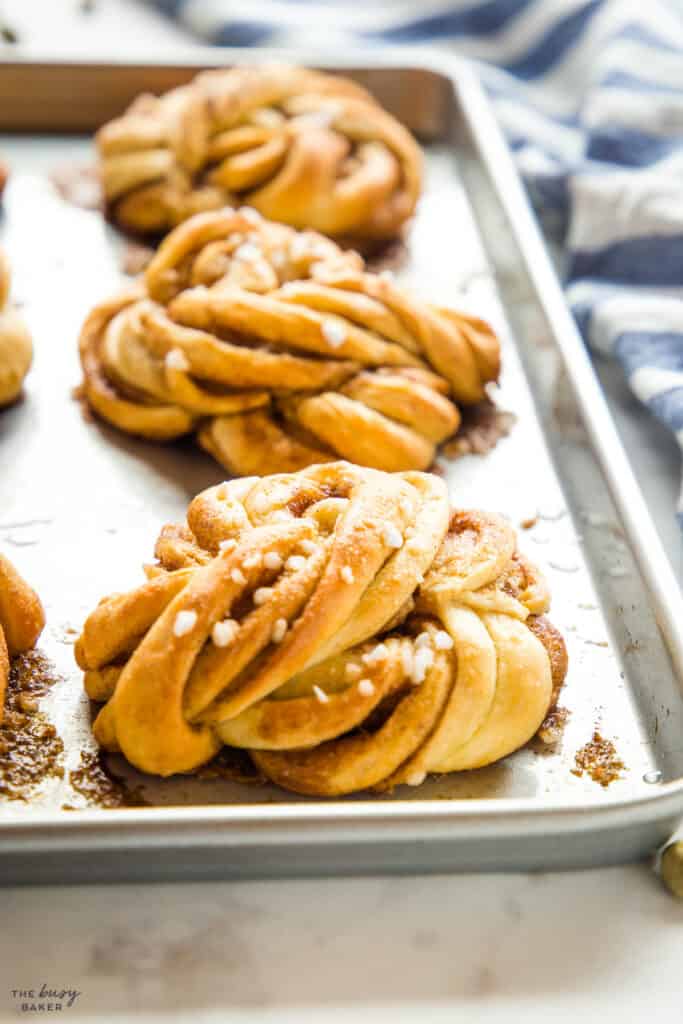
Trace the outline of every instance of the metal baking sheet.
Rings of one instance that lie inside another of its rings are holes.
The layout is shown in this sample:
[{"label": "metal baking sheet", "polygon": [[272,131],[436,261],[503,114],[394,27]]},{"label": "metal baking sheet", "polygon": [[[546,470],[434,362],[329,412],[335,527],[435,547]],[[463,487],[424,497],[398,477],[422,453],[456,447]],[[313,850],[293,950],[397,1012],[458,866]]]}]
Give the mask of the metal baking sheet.
[{"label": "metal baking sheet", "polygon": [[[63,678],[44,703],[65,744],[65,776],[48,781],[28,804],[9,800],[0,806],[0,863],[3,882],[581,866],[630,859],[651,851],[668,836],[683,813],[683,704],[679,685],[683,651],[681,597],[619,442],[488,105],[467,66],[387,54],[371,67],[346,66],[341,70],[367,85],[426,142],[428,182],[397,267],[400,279],[430,298],[467,309],[491,320],[503,340],[503,375],[495,401],[518,417],[515,427],[488,456],[440,461],[455,505],[498,510],[519,527],[522,547],[546,572],[553,591],[552,619],[566,635],[571,669],[560,702],[571,711],[559,750],[541,753],[534,744],[490,768],[433,779],[417,789],[401,787],[391,795],[318,801],[290,796],[272,787],[184,777],[162,781],[144,777],[114,757],[116,772],[140,790],[149,806],[122,810],[88,809],[68,781],[82,751],[95,748],[89,732],[90,711],[73,658],[73,639],[86,615],[104,594],[136,585],[162,523],[182,520],[191,496],[223,478],[222,470],[190,442],[165,446],[139,441],[85,418],[70,393],[80,379],[75,339],[91,305],[125,284],[120,262],[126,243],[98,214],[64,202],[49,179],[57,166],[93,160],[88,136],[18,133],[19,129],[91,130],[143,88],[161,90],[216,62],[217,53],[196,51],[178,66],[0,65],[0,124],[13,132],[0,138],[0,153],[11,166],[0,236],[13,265],[13,289],[33,332],[36,354],[23,401],[0,415],[0,544],[42,596],[49,620],[40,644]],[[572,773],[575,754],[597,729],[614,743],[626,769],[607,789]],[[226,52],[225,63],[258,61],[259,53]]]}]

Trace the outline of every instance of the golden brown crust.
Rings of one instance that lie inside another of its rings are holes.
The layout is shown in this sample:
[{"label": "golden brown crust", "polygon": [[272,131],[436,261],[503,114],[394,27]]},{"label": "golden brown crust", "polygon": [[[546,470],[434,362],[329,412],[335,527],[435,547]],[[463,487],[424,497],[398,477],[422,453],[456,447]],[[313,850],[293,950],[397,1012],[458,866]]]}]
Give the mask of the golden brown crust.
[{"label": "golden brown crust", "polygon": [[9,300],[10,286],[10,267],[4,252],[0,248],[0,408],[15,401],[20,394],[23,382],[30,368],[33,355],[32,339],[23,317],[12,305]]},{"label": "golden brown crust", "polygon": [[559,635],[538,613],[547,609],[548,596],[537,569],[516,553],[513,529],[502,519],[479,512],[449,512],[446,487],[438,477],[414,472],[388,474],[343,463],[328,463],[290,474],[235,480],[204,491],[190,504],[186,526],[166,526],[156,546],[158,562],[138,589],[104,599],[87,620],[75,651],[90,697],[105,703],[95,723],[95,736],[106,749],[119,750],[141,770],[165,775],[197,769],[223,745],[247,749],[262,772],[276,783],[300,793],[329,796],[405,782],[417,785],[429,772],[460,770],[491,763],[527,742],[542,723],[566,667]]},{"label": "golden brown crust", "polygon": [[2,723],[4,711],[5,698],[9,676],[10,666],[9,655],[3,630],[0,626],[0,724]]},{"label": "golden brown crust", "polygon": [[40,600],[36,594],[18,573],[10,561],[0,554],[0,724],[2,720],[5,694],[9,672],[10,658],[34,646],[45,624],[44,612]]},{"label": "golden brown crust", "polygon": [[196,213],[245,202],[269,218],[300,228],[312,228],[332,236],[363,240],[392,238],[413,212],[421,187],[421,153],[411,135],[364,90],[349,80],[300,68],[276,65],[203,72],[189,84],[159,97],[141,95],[122,116],[106,124],[97,134],[101,178],[111,215],[125,228],[142,233],[163,233]]},{"label": "golden brown crust", "polygon": [[563,637],[557,628],[543,615],[531,615],[527,621],[527,625],[542,643],[547,653],[551,666],[553,689],[551,701],[551,707],[556,704],[562,686],[568,669],[568,655]]},{"label": "golden brown crust", "polygon": [[186,220],[165,239],[146,271],[144,282],[99,305],[86,320],[79,339],[85,396],[95,412],[122,430],[156,440],[169,440],[194,431],[201,445],[236,476],[290,471],[340,457],[387,472],[429,468],[438,445],[455,432],[461,419],[455,402],[472,403],[481,400],[498,371],[498,341],[489,327],[468,315],[445,312],[418,300],[381,275],[368,274],[360,257],[311,232],[299,233],[246,212],[227,209]]},{"label": "golden brown crust", "polygon": [[22,578],[9,560],[0,554],[0,623],[6,639],[8,651],[11,657],[18,653],[32,648],[41,632],[45,622],[43,608],[37,595]]}]

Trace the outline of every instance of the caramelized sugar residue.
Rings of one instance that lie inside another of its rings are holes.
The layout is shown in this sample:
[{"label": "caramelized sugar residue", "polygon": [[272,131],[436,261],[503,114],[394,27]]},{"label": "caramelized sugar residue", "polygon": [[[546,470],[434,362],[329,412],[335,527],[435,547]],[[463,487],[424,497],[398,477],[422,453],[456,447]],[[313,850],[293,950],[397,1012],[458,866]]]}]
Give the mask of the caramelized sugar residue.
[{"label": "caramelized sugar residue", "polygon": [[[360,247],[363,252],[368,270],[375,274],[384,271],[397,272],[407,263],[409,250],[404,239],[398,237],[397,239],[361,243]],[[358,244],[351,244],[350,248],[359,248]]]},{"label": "caramelized sugar residue", "polygon": [[486,400],[473,406],[461,409],[462,417],[461,425],[455,437],[444,445],[442,451],[445,456],[452,459],[471,454],[484,455],[490,452],[501,439],[509,435],[517,419],[514,413],[499,409],[493,402]]},{"label": "caramelized sugar residue", "polygon": [[575,756],[576,767],[572,770],[572,775],[581,776],[587,772],[593,780],[605,788],[612,782],[621,777],[621,773],[626,767],[624,763],[619,757],[613,742],[604,738],[596,729],[591,740],[578,750]]},{"label": "caramelized sugar residue", "polygon": [[[129,789],[122,780],[117,779],[107,767],[104,756],[101,752],[82,751],[79,767],[69,772],[69,781],[74,790],[86,799],[89,805],[105,809],[143,806],[148,805],[138,790]],[[63,809],[72,810],[76,808],[64,806]]]},{"label": "caramelized sugar residue", "polygon": [[0,727],[0,796],[10,799],[26,801],[41,782],[50,777],[63,777],[63,744],[55,728],[38,708],[38,702],[60,678],[47,658],[38,651],[30,651],[13,659],[8,683],[3,721]]},{"label": "caramelized sugar residue", "polygon": [[562,707],[554,707],[547,715],[537,732],[536,737],[544,747],[554,747],[558,745],[562,738],[564,730],[570,716],[569,709]]},{"label": "caramelized sugar residue", "polygon": [[251,784],[264,782],[265,780],[245,751],[234,748],[223,747],[214,758],[195,772],[193,777],[203,780],[221,780],[225,781]]}]

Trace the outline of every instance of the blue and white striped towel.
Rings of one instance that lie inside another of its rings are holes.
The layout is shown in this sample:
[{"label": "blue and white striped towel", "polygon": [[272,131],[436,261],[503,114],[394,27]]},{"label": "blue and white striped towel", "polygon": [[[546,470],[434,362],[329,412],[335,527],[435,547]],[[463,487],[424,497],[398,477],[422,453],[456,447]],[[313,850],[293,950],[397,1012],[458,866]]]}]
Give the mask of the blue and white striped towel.
[{"label": "blue and white striped towel", "polygon": [[[482,75],[547,235],[564,246],[566,258],[566,295],[585,339],[598,350],[613,353],[623,366],[634,394],[683,442],[683,0],[374,0],[369,4],[317,0],[148,0],[208,42],[226,45],[304,46],[351,54],[378,43],[434,43],[480,61]],[[683,505],[677,510],[683,524]]]}]

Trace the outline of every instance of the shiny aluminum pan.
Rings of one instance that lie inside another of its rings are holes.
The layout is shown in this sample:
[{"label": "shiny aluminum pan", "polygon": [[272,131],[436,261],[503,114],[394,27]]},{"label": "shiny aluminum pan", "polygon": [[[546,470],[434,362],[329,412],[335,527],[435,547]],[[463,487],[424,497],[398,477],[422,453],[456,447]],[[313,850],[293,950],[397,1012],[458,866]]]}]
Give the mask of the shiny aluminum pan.
[{"label": "shiny aluminum pan", "polygon": [[[217,465],[190,445],[165,446],[146,444],[84,420],[68,393],[79,377],[75,340],[88,308],[122,283],[119,265],[123,242],[97,215],[63,203],[49,182],[49,171],[63,161],[93,159],[88,134],[142,90],[160,91],[191,77],[201,67],[274,58],[272,53],[196,50],[175,65],[0,64],[0,127],[6,130],[0,150],[12,166],[1,236],[15,268],[15,288],[36,339],[36,361],[23,402],[0,416],[0,542],[43,596],[49,623],[40,644],[64,677],[44,706],[65,740],[65,780],[51,780],[30,803],[0,806],[0,876],[4,882],[356,873],[386,871],[576,867],[628,860],[647,854],[668,837],[683,813],[683,606],[677,585],[621,446],[586,352],[573,324],[504,143],[480,87],[467,65],[413,52],[372,56],[372,66],[334,65],[366,85],[427,144],[427,184],[398,274],[428,297],[465,307],[492,320],[504,341],[504,370],[498,402],[519,418],[512,432],[490,455],[442,463],[455,504],[492,508],[533,527],[521,531],[522,547],[546,569],[553,591],[553,619],[567,637],[572,667],[562,701],[572,712],[559,750],[544,754],[531,747],[488,769],[440,778],[387,796],[322,802],[291,797],[273,788],[185,778],[152,781],[126,769],[151,805],[132,810],[61,810],[79,803],[67,776],[90,744],[89,714],[69,640],[102,594],[135,584],[162,522],[181,519],[191,495],[222,478]],[[575,754],[597,728],[614,742],[627,770],[607,790],[572,772]]]}]

